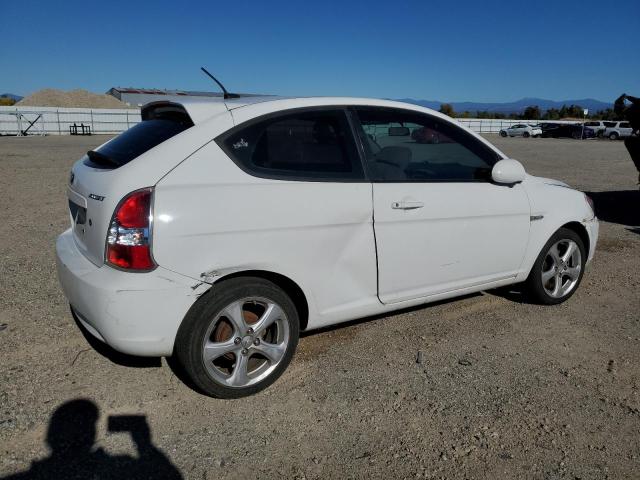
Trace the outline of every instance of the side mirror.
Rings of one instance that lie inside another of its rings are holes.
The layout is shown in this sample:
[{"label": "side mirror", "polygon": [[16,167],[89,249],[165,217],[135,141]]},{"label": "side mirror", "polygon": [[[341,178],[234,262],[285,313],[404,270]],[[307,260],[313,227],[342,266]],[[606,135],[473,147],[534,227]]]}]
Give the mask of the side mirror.
[{"label": "side mirror", "polygon": [[526,174],[524,167],[519,161],[512,159],[504,159],[497,162],[493,167],[491,175],[493,181],[500,184],[513,184],[522,182],[525,178]]}]

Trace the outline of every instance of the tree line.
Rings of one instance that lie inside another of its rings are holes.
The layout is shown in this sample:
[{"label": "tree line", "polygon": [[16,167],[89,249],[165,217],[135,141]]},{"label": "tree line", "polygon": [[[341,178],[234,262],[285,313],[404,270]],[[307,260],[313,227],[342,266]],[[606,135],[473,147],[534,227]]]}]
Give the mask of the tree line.
[{"label": "tree line", "polygon": [[[451,104],[445,103],[440,106],[439,112],[454,118],[473,118],[527,120],[558,120],[564,118],[583,118],[583,107],[576,105],[563,105],[560,109],[550,108],[544,112],[537,106],[529,106],[521,113],[511,113],[507,114],[498,112],[481,111],[469,112],[471,111],[455,112]],[[607,109],[588,114],[586,119],[607,120],[622,120],[615,113],[611,107]]]}]

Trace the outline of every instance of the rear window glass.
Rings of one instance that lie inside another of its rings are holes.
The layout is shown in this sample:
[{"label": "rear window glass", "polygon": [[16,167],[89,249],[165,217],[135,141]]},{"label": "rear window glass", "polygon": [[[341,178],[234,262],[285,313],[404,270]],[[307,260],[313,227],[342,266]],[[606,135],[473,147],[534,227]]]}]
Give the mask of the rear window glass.
[{"label": "rear window glass", "polygon": [[620,128],[630,128],[630,123],[626,122],[622,122],[621,124],[620,122]]},{"label": "rear window glass", "polygon": [[180,118],[165,118],[145,120],[132,127],[99,148],[88,152],[88,164],[97,168],[117,168],[126,164],[149,150],[189,128],[194,124],[185,116]]}]

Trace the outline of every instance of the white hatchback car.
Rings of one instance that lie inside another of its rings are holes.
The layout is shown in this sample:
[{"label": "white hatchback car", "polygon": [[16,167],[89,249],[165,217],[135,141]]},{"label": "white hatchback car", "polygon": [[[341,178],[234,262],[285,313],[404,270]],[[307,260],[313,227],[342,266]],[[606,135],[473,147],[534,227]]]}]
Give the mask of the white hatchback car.
[{"label": "white hatchback car", "polygon": [[[552,305],[568,299],[576,290],[595,249],[599,226],[588,197],[558,181],[527,175],[519,161],[511,160],[480,136],[435,111],[399,102],[350,98],[286,98],[247,96],[238,98],[147,104],[142,110],[142,122],[83,157],[72,168],[68,190],[71,227],[57,239],[58,276],[80,327],[120,352],[141,356],[174,356],[195,383],[207,395],[229,398],[252,394],[268,386],[285,370],[297,346],[298,332],[523,281],[533,300]],[[436,132],[443,141],[436,143],[415,142],[411,132],[420,129]]]}]

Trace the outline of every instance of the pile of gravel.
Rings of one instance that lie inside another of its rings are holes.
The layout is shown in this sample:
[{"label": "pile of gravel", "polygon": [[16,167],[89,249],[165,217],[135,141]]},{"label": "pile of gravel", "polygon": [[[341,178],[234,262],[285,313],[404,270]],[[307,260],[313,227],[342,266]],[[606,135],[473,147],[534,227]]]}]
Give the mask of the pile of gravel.
[{"label": "pile of gravel", "polygon": [[81,89],[66,91],[54,89],[44,89],[27,96],[15,104],[19,106],[35,106],[58,107],[104,108],[132,108],[111,95],[101,94],[97,94]]}]

